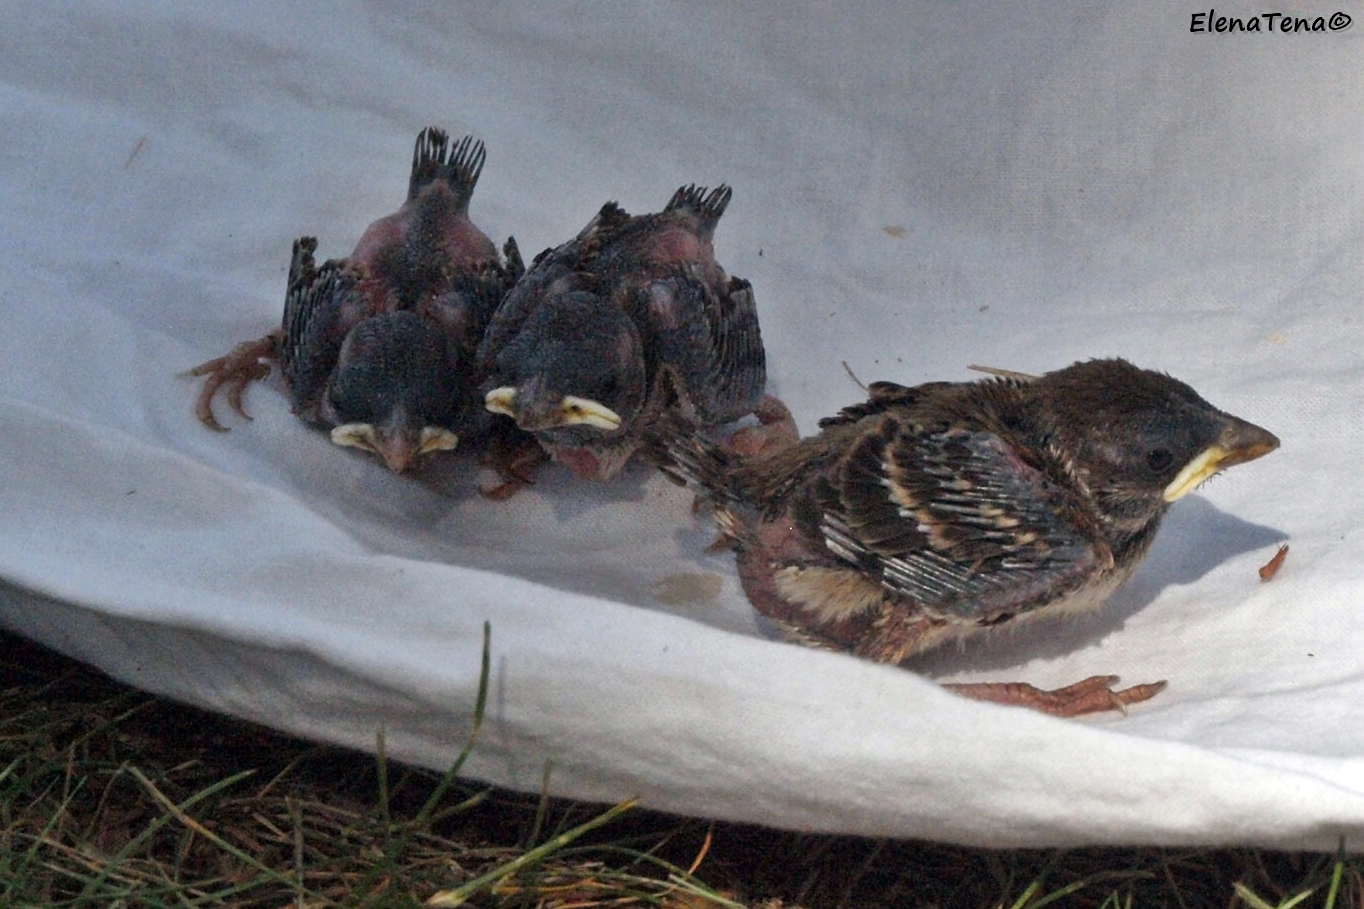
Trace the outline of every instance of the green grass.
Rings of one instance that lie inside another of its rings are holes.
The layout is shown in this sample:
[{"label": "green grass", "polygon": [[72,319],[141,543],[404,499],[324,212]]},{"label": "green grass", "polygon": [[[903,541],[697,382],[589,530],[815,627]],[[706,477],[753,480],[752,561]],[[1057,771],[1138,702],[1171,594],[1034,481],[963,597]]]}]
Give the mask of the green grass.
[{"label": "green grass", "polygon": [[16,638],[0,635],[0,907],[414,907],[418,906],[625,907],[790,909],[794,907],[942,907],[1028,909],[1043,907],[1364,907],[1364,860],[1351,856],[1245,850],[1090,849],[989,851],[917,842],[809,835],[664,815],[625,805],[587,805],[478,787],[456,778],[463,753],[445,775],[414,769],[375,756],[304,742],[129,690],[90,669]]}]

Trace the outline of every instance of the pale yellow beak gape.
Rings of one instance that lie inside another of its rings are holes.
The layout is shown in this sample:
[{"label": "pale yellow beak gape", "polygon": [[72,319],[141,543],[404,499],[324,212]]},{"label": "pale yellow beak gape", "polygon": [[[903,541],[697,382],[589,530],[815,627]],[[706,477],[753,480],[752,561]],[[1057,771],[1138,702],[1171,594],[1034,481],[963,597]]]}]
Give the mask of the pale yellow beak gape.
[{"label": "pale yellow beak gape", "polygon": [[1168,502],[1173,502],[1192,491],[1220,470],[1220,465],[1228,452],[1219,445],[1213,445],[1203,451],[1185,466],[1163,491],[1163,499]]},{"label": "pale yellow beak gape", "polygon": [[613,431],[620,427],[622,420],[614,411],[593,400],[570,395],[563,399],[560,409],[564,419],[562,425],[585,425],[606,431]]},{"label": "pale yellow beak gape", "polygon": [[514,418],[516,417],[515,409],[516,389],[507,385],[489,391],[485,396],[485,408],[492,412]]},{"label": "pale yellow beak gape", "polygon": [[[620,416],[609,408],[593,400],[572,395],[565,395],[560,403],[553,426],[572,426],[583,425],[609,432],[618,429],[622,422]],[[518,416],[515,408],[517,392],[514,387],[504,386],[489,391],[485,397],[485,406],[489,411],[514,418]],[[527,429],[549,428],[522,426]]]},{"label": "pale yellow beak gape", "polygon": [[456,449],[459,443],[459,435],[443,427],[427,426],[422,429],[419,439],[417,454],[422,455],[438,451],[451,451]]},{"label": "pale yellow beak gape", "polygon": [[1257,426],[1237,420],[1233,425],[1225,430],[1218,442],[1205,449],[1188,463],[1165,488],[1162,494],[1165,502],[1173,502],[1192,491],[1221,470],[1256,459],[1278,448],[1279,441],[1275,436]]},{"label": "pale yellow beak gape", "polygon": [[331,430],[330,437],[334,444],[346,447],[354,447],[368,451],[376,451],[376,438],[374,428],[370,423],[350,423],[337,426]]},{"label": "pale yellow beak gape", "polygon": [[369,423],[350,423],[335,427],[330,434],[331,440],[337,445],[356,448],[379,455],[390,469],[400,473],[408,469],[417,457],[438,451],[454,450],[458,446],[459,438],[457,434],[443,427],[425,426],[421,431],[414,449],[404,434],[386,436]]}]

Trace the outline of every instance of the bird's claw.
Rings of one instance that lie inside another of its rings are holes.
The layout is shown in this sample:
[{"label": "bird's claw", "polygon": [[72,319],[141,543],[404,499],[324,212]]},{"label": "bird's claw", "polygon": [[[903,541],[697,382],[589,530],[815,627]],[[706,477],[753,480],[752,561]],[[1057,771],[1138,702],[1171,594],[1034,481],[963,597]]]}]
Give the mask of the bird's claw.
[{"label": "bird's claw", "polygon": [[243,419],[252,419],[244,409],[242,398],[245,388],[250,382],[264,380],[272,369],[267,360],[276,358],[276,336],[272,334],[255,340],[240,343],[227,354],[200,364],[187,372],[191,376],[207,376],[196,402],[195,411],[198,418],[206,427],[223,433],[228,429],[218,421],[212,411],[212,400],[220,388],[226,386],[228,403]]},{"label": "bird's claw", "polygon": [[1063,718],[1116,710],[1125,714],[1128,706],[1151,699],[1167,686],[1165,681],[1135,685],[1121,690],[1112,689],[1119,679],[1116,675],[1091,676],[1069,686],[1052,690],[1044,690],[1027,683],[986,683],[950,684],[943,686],[956,693],[979,700],[1026,707]]}]

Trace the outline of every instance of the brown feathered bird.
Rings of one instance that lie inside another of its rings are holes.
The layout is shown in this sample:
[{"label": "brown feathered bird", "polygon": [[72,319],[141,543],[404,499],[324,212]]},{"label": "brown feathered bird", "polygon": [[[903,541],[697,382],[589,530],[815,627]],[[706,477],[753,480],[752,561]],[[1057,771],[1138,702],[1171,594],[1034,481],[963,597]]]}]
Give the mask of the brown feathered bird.
[{"label": "brown feathered bird", "polygon": [[[695,486],[714,503],[718,523],[735,548],[743,588],[758,611],[803,642],[893,664],[946,642],[1027,618],[1093,609],[1128,579],[1147,553],[1168,506],[1222,469],[1260,457],[1279,446],[1275,435],[1211,406],[1185,383],[1116,358],[1084,362],[1034,378],[1015,375],[970,383],[872,384],[869,400],[821,422],[821,433],[789,447],[745,460],[680,426],[653,439],[670,474]],[[1015,683],[950,686],[964,694],[1069,715],[1119,708],[1153,697],[1164,682],[1113,691],[1114,676],[1097,676],[1053,693]]]}]

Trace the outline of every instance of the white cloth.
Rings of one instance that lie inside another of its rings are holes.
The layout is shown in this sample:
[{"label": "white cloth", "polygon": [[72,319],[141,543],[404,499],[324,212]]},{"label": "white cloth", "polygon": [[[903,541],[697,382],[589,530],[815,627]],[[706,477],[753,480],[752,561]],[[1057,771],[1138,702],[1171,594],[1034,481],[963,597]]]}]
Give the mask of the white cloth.
[{"label": "white cloth", "polygon": [[[1364,174],[1364,24],[1324,33],[1191,33],[1191,4],[444,4],[8,4],[0,9],[1,225],[7,261],[0,297],[0,624],[91,662],[133,685],[300,734],[366,748],[383,728],[391,755],[441,768],[463,747],[476,690],[483,622],[492,624],[492,699],[468,773],[504,786],[538,789],[547,760],[554,793],[782,826],[1002,845],[1250,843],[1314,849],[1364,845],[1364,535],[1360,535]],[[276,379],[248,390],[249,424],[218,405],[229,434],[209,433],[191,413],[198,385],[180,372],[278,324],[291,240],[316,233],[321,257],[346,255],[366,224],[402,201],[414,136],[428,124],[484,138],[490,151],[472,215],[497,240],[514,233],[527,255],[572,236],[608,198],[635,212],[657,210],[679,184],[732,184],[735,198],[716,235],[720,262],[756,287],[774,388],[804,428],[861,396],[840,361],[866,380],[971,379],[970,362],[1039,373],[1090,356],[1120,355],[1185,379],[1213,403],[1279,434],[1284,447],[1177,504],[1137,579],[1094,617],[1032,627],[930,658],[919,668],[935,678],[1025,680],[1049,687],[1112,671],[1131,683],[1168,678],[1169,690],[1127,715],[1068,721],[954,698],[918,674],[791,646],[765,636],[685,493],[637,468],[611,484],[574,483],[559,467],[507,505],[475,495],[487,476],[465,455],[405,480],[297,422]],[[1262,585],[1255,571],[1284,539],[1294,546],[1278,579]]]}]

